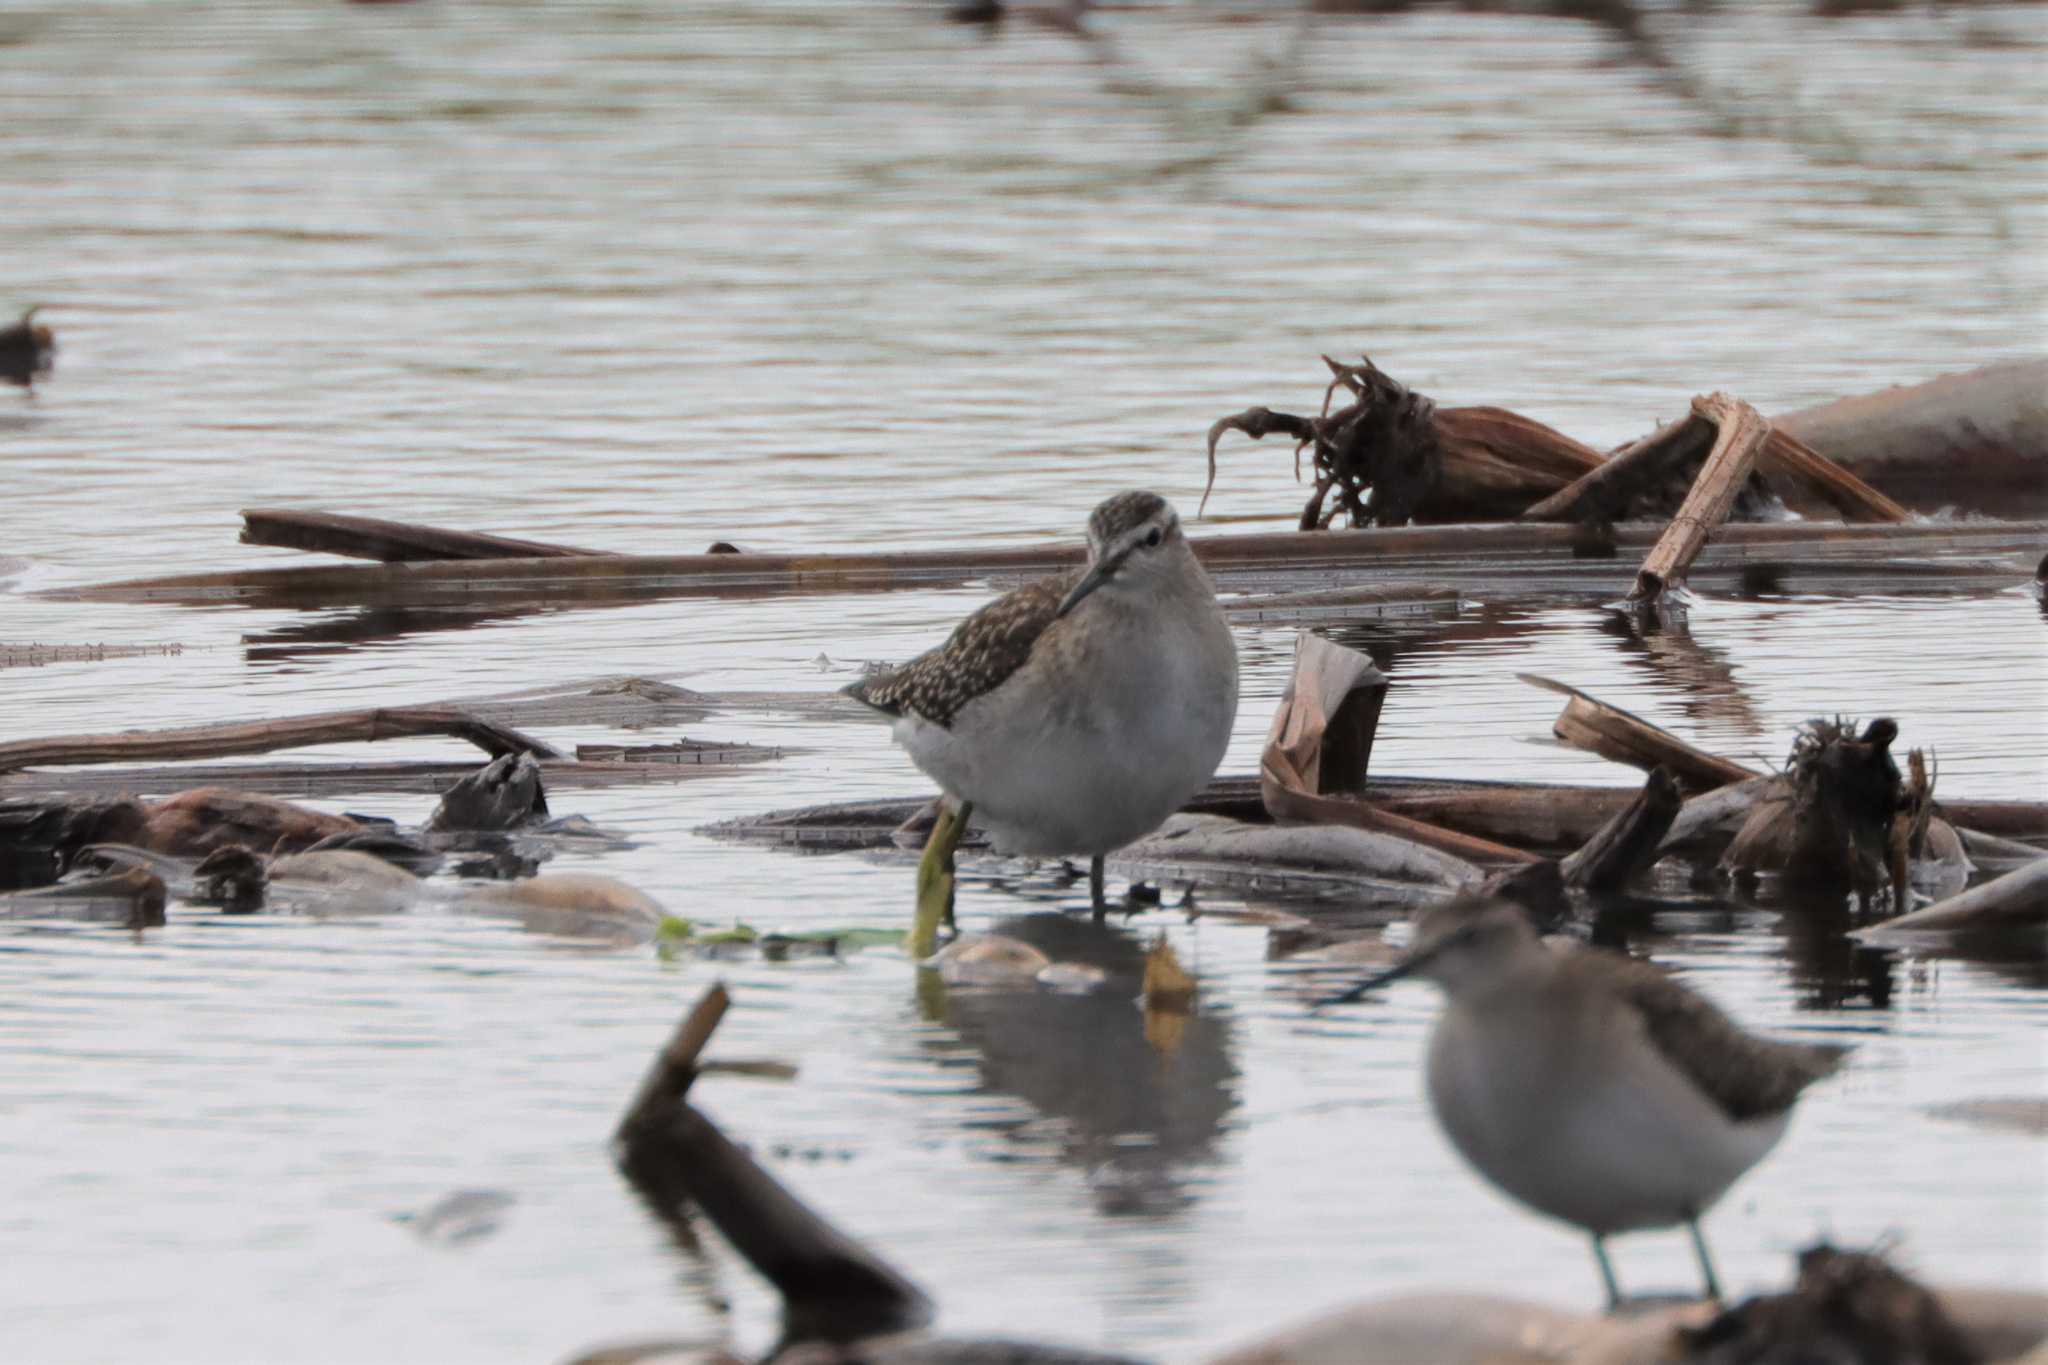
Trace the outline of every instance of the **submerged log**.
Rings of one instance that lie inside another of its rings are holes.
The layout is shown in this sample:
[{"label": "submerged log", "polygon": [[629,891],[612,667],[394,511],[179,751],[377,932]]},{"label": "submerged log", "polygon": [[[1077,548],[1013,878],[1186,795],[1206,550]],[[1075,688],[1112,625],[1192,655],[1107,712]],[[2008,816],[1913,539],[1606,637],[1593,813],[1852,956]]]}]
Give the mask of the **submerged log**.
[{"label": "submerged log", "polygon": [[1670,770],[1683,790],[1698,793],[1759,776],[1753,770],[1694,747],[1664,730],[1624,710],[1604,703],[1576,688],[1539,675],[1518,672],[1517,678],[1534,686],[1565,695],[1570,699],[1553,727],[1553,733],[1564,742],[1618,762],[1649,771],[1661,766]]},{"label": "submerged log", "polygon": [[1995,364],[1917,384],[1839,400],[1773,418],[1774,425],[1889,494],[1910,502],[1947,503],[1972,494],[2041,490],[2048,481],[2048,359],[2036,358]]},{"label": "submerged log", "polygon": [[1692,488],[1664,534],[1645,559],[1629,597],[1634,603],[1656,602],[1669,587],[1681,581],[1715,530],[1726,520],[1769,432],[1769,424],[1749,405],[1722,393],[1694,399],[1693,413],[1713,423],[1718,434]]},{"label": "submerged log", "polygon": [[129,867],[111,874],[12,895],[0,894],[0,919],[63,919],[113,924],[132,929],[162,927],[166,922],[167,887],[162,879],[142,867]]},{"label": "submerged log", "polygon": [[465,739],[493,755],[528,752],[544,758],[562,757],[555,749],[522,734],[466,713],[433,706],[333,712],[265,721],[218,724],[153,731],[134,731],[68,736],[0,743],[0,774],[23,768],[160,760],[205,759],[332,743],[363,742],[428,735],[445,735]]},{"label": "submerged log", "polygon": [[349,515],[288,509],[244,508],[241,543],[314,551],[384,562],[404,562],[598,556],[605,552],[555,544]]},{"label": "submerged log", "polygon": [[1680,810],[1681,798],[1677,780],[1666,767],[1653,768],[1644,786],[1627,808],[1607,823],[1586,844],[1563,860],[1560,869],[1565,884],[1596,892],[1620,890],[1659,858],[1663,839]]},{"label": "submerged log", "polygon": [[307,850],[324,839],[358,829],[359,822],[348,817],[321,812],[270,797],[232,792],[215,786],[187,790],[145,806],[143,827],[130,842],[148,850],[183,857],[200,856],[234,844],[262,852],[285,853]]}]

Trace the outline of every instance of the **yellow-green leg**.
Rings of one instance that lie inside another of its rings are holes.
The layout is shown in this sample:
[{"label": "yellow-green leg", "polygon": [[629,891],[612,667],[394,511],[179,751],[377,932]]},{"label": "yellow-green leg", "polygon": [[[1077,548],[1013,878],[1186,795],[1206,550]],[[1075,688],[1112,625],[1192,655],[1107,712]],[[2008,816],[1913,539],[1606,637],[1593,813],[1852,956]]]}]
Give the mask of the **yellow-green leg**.
[{"label": "yellow-green leg", "polygon": [[936,822],[929,836],[918,868],[915,917],[907,944],[908,951],[917,959],[927,958],[937,951],[940,924],[952,926],[955,883],[954,854],[963,836],[972,810],[971,803],[962,802],[957,811],[948,803],[942,801]]}]

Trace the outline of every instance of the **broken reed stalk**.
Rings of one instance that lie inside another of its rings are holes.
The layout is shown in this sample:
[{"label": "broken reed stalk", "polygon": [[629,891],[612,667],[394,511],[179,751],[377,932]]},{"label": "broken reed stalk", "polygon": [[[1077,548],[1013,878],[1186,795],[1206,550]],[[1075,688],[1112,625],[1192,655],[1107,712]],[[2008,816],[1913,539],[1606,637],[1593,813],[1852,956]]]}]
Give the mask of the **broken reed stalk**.
[{"label": "broken reed stalk", "polygon": [[1565,743],[1649,772],[1660,766],[1669,769],[1683,790],[1696,794],[1759,776],[1755,771],[1693,746],[1667,731],[1566,684],[1539,675],[1518,673],[1519,680],[1570,698],[1553,727],[1553,734]]},{"label": "broken reed stalk", "polygon": [[563,757],[556,749],[512,729],[458,710],[436,707],[412,707],[332,712],[267,721],[230,723],[160,730],[63,736],[0,743],[0,774],[27,767],[213,758],[332,743],[365,742],[429,735],[445,735],[466,740],[493,756],[527,751],[542,759]]},{"label": "broken reed stalk", "polygon": [[606,552],[548,543],[342,514],[288,509],[250,508],[241,511],[244,522],[240,543],[313,551],[382,562],[402,562],[599,556]]},{"label": "broken reed stalk", "polygon": [[1654,604],[1671,584],[1680,581],[1715,529],[1724,522],[1770,431],[1769,423],[1749,405],[1724,393],[1694,399],[1693,412],[1716,425],[1717,439],[1687,497],[1639,571],[1629,601]]},{"label": "broken reed stalk", "polygon": [[1605,824],[1585,845],[1561,861],[1560,870],[1565,883],[1589,891],[1619,891],[1657,860],[1664,837],[1683,806],[1677,780],[1668,768],[1659,766],[1651,770],[1644,786],[1627,808]]},{"label": "broken reed stalk", "polygon": [[1758,458],[1758,465],[1767,477],[1803,490],[1834,508],[1846,522],[1898,524],[1912,520],[1912,512],[1780,427],[1774,424]]},{"label": "broken reed stalk", "polygon": [[[1515,519],[1522,522],[1612,522],[1628,515],[1636,502],[1705,458],[1714,447],[1716,425],[1697,411],[1623,448],[1567,486],[1528,507]],[[1822,501],[1848,522],[1897,524],[1912,520],[1905,508],[1784,431],[1773,426],[1757,457],[1757,468],[1782,485],[1780,492]]]},{"label": "broken reed stalk", "polygon": [[1703,459],[1714,446],[1715,428],[1711,422],[1696,412],[1678,422],[1671,423],[1620,450],[1577,480],[1524,510],[1516,520],[1524,522],[1585,522],[1617,520],[1626,515],[1631,504],[1652,486],[1668,479],[1674,471]]},{"label": "broken reed stalk", "polygon": [[1894,815],[1888,838],[1888,868],[1893,894],[1894,913],[1903,913],[1911,908],[1909,873],[1911,860],[1922,853],[1934,815],[1933,780],[1923,751],[1916,748],[1908,754],[1908,778],[1899,806]]}]

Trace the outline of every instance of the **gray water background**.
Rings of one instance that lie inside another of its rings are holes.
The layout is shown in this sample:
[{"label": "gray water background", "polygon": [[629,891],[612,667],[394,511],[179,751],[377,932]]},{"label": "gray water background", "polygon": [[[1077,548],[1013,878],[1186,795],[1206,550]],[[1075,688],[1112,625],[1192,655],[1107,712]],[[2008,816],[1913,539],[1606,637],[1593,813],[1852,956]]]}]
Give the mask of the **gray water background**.
[{"label": "gray water background", "polygon": [[[1632,438],[1717,386],[1772,412],[2040,349],[2043,293],[2043,9],[1961,8],[1826,23],[1762,4],[1659,20],[1703,94],[1680,99],[1589,25],[1442,12],[1297,30],[1292,15],[1172,6],[1103,15],[1118,64],[1026,24],[989,41],[898,5],[79,3],[0,8],[0,305],[42,301],[63,342],[58,375],[32,404],[0,392],[0,642],[181,644],[177,656],[0,670],[0,739],[486,694],[600,674],[647,672],[701,688],[818,690],[935,641],[986,589],[652,603],[345,643],[303,641],[349,614],[60,604],[25,593],[129,576],[300,559],[233,543],[242,505],[331,507],[636,552],[1022,543],[1071,534],[1105,492],[1150,485],[1194,511],[1207,423],[1255,402],[1300,409],[1320,398],[1318,351],[1372,357],[1440,402],[1499,402],[1599,444]],[[0,931],[0,1350],[9,1361],[546,1361],[622,1337],[771,1338],[773,1300],[722,1245],[684,1263],[610,1169],[603,1139],[641,1069],[689,1000],[721,976],[738,995],[719,1048],[798,1062],[796,1082],[706,1081],[700,1100],[800,1192],[934,1290],[949,1328],[1024,1331],[1183,1359],[1352,1296],[1426,1286],[1494,1289],[1590,1307],[1597,1281],[1579,1238],[1511,1207],[1458,1165],[1422,1105],[1415,1067],[1434,999],[1419,985],[1333,1018],[1310,1018],[1259,929],[1153,912],[1120,930],[1129,946],[1166,931],[1204,986],[1193,1111],[1131,1117],[1137,1013],[925,1023],[906,961],[884,950],[833,963],[660,961],[650,950],[592,952],[457,915],[228,921],[176,907],[164,931],[15,923]],[[1395,674],[1377,770],[1628,784],[1628,772],[1543,743],[1557,700],[1513,681],[1517,669],[1568,678],[1722,753],[1769,761],[1810,714],[1895,714],[1956,796],[2041,798],[2048,760],[2042,615],[2019,589],[1986,595],[1703,600],[1679,657],[1627,646],[1592,602],[1489,602],[1443,627],[1365,633]],[[1768,912],[1667,917],[1653,952],[1758,1028],[1858,1042],[1856,1066],[1805,1102],[1790,1137],[1708,1220],[1732,1288],[1776,1283],[1804,1241],[1896,1236],[1906,1262],[1946,1279],[2041,1286],[2048,1196],[2039,1141],[1938,1120],[1929,1105],[2043,1091],[2043,999],[2035,970],[1902,962],[1886,1008],[1818,987]],[[903,922],[908,866],[712,843],[691,831],[728,814],[923,788],[881,729],[736,713],[690,731],[802,751],[726,778],[558,797],[639,846],[556,864],[624,877],[682,915],[788,929]],[[1282,529],[1300,504],[1284,448],[1228,441],[1209,529]],[[1249,629],[1233,772],[1250,768],[1290,657],[1288,631]],[[389,1218],[474,1186],[514,1195],[495,1235],[452,1248]],[[969,926],[1081,902],[1043,875],[967,885]],[[1631,1288],[1688,1285],[1683,1237],[1650,1234],[1617,1245]],[[367,791],[327,805],[422,819],[429,800]],[[459,756],[461,746],[419,740],[380,756]]]}]

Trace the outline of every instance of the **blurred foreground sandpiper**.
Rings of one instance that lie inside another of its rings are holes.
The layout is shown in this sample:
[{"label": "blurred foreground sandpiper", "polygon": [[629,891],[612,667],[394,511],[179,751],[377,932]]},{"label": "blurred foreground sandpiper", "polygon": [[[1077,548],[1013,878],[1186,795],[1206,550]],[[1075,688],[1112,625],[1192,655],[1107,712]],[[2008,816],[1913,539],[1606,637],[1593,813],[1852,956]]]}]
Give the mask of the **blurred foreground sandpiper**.
[{"label": "blurred foreground sandpiper", "polygon": [[1698,1222],[1700,1216],[1781,1138],[1801,1090],[1838,1069],[1846,1048],[1767,1040],[1745,1032],[1717,1007],[1652,964],[1601,949],[1546,947],[1519,909],[1501,903],[1462,901],[1424,915],[1411,946],[1396,967],[1324,1003],[1348,1002],[1395,978],[1416,973],[1435,981],[1447,999],[1428,1044],[1427,1090],[1435,1115],[1457,1150],[1497,1187],[1531,1208],[1589,1231],[1611,1307],[1622,1301],[1603,1241],[1611,1233],[1686,1224],[1710,1299],[1722,1296]]},{"label": "blurred foreground sandpiper", "polygon": [[926,850],[927,868],[950,856],[970,810],[977,814],[1000,850],[1029,856],[1090,856],[1091,898],[1098,916],[1104,911],[1104,855],[1150,832],[1203,787],[1223,757],[1237,710],[1235,645],[1208,578],[1186,540],[1174,507],[1154,493],[1130,490],[1101,502],[1088,521],[1088,563],[1078,571],[1026,584],[968,616],[946,642],[892,671],[854,683],[846,693],[895,718],[894,737],[960,810],[940,824]]}]

